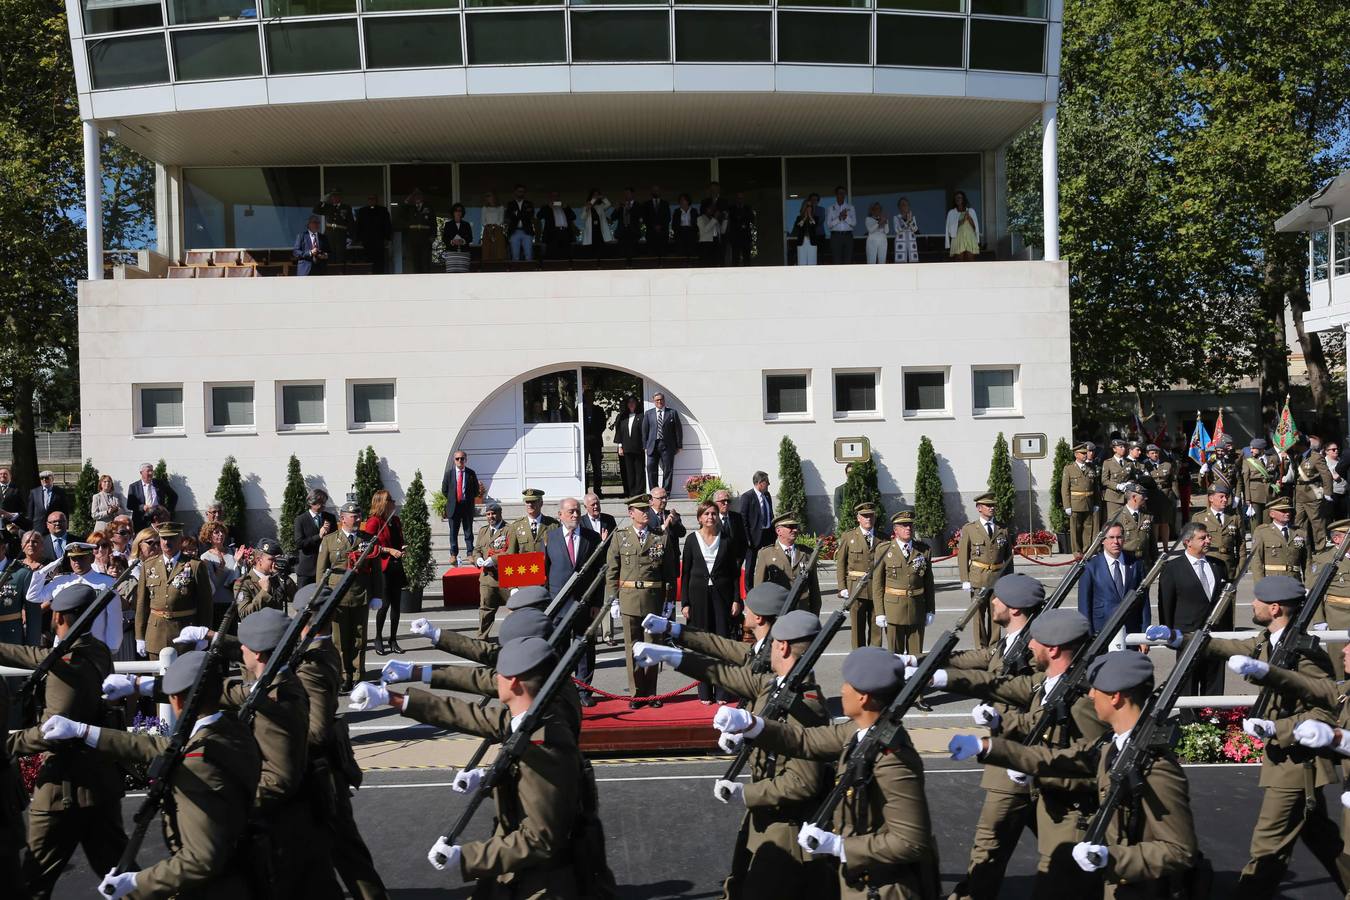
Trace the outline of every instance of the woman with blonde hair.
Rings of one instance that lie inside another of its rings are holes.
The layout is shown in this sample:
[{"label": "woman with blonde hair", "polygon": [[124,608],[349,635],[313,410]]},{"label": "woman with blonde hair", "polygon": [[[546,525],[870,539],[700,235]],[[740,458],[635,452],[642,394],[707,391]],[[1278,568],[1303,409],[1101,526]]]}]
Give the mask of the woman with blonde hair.
[{"label": "woman with blonde hair", "polygon": [[238,569],[235,557],[229,550],[229,532],[222,521],[206,521],[198,532],[198,541],[201,551],[197,556],[208,565],[208,576],[213,591],[213,627],[219,624],[233,599],[233,585],[238,576]]},{"label": "woman with blonde hair", "polygon": [[[396,641],[400,614],[400,596],[405,583],[401,560],[404,549],[404,538],[400,519],[396,513],[396,505],[387,490],[379,489],[372,496],[369,516],[361,530],[374,536],[379,556],[378,565],[375,569],[376,583],[372,596],[379,596],[384,602],[376,614],[375,648],[378,655],[385,655],[389,652],[400,653],[405,652]],[[383,639],[383,629],[386,616],[390,621],[390,639],[387,649]]]},{"label": "woman with blonde hair", "polygon": [[958,190],[954,192],[954,208],[948,211],[945,231],[947,247],[951,258],[969,261],[976,259],[980,251],[980,234],[978,220],[973,210],[969,208],[967,196],[964,191]]},{"label": "woman with blonde hair", "polygon": [[[42,536],[34,530],[25,531],[20,540],[20,563],[13,576],[11,582],[20,597],[26,597],[34,573],[42,568]],[[26,645],[36,647],[41,646],[46,614],[37,603],[25,603],[23,609],[24,631],[24,641]]]},{"label": "woman with blonde hair", "polygon": [[116,493],[113,480],[110,475],[104,474],[99,477],[98,490],[90,499],[90,514],[94,524],[94,532],[103,532],[110,522],[122,512],[123,506],[121,497]]}]

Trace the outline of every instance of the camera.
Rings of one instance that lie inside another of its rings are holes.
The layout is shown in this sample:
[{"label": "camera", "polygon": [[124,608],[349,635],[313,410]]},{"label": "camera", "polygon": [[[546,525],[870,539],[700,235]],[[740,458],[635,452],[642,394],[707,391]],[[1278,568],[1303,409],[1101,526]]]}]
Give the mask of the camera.
[{"label": "camera", "polygon": [[274,557],[274,573],[278,578],[285,579],[290,577],[294,570],[297,560],[295,556],[291,554],[278,555]]}]

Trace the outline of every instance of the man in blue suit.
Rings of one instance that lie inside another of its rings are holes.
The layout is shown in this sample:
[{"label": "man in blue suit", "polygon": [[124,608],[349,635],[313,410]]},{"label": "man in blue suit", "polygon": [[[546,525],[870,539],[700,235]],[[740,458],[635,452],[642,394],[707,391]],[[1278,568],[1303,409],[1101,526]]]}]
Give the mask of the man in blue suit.
[{"label": "man in blue suit", "polygon": [[658,486],[658,466],[660,473],[660,485],[669,493],[672,488],[672,473],[675,454],[682,449],[682,426],[678,413],[673,409],[667,408],[664,395],[659,392],[652,396],[653,409],[646,411],[643,420],[642,433],[644,450],[647,460],[647,478],[649,490]]},{"label": "man in blue suit", "polygon": [[[1145,574],[1145,568],[1142,561],[1123,551],[1124,531],[1122,525],[1116,524],[1109,527],[1103,540],[1102,551],[1088,560],[1078,585],[1078,610],[1089,622],[1091,635],[1096,635],[1104,626],[1129,591],[1139,586]],[[1124,649],[1123,634],[1143,632],[1150,622],[1149,599],[1146,592],[1144,597],[1137,602],[1135,612],[1126,618],[1123,631],[1112,644],[1112,649]]]},{"label": "man in blue suit", "polygon": [[[580,525],[580,503],[574,498],[564,498],[559,507],[560,527],[548,530],[544,549],[547,578],[547,587],[550,597],[556,597],[573,573],[584,565],[601,543],[597,533]],[[596,654],[594,640],[588,640],[585,652],[578,664],[576,677],[589,685],[594,674]],[[601,591],[577,618],[575,633],[579,636],[586,631],[600,608]],[[590,692],[582,690],[581,697],[582,706],[592,706],[596,703]],[[579,601],[586,585],[578,585],[570,595]]]},{"label": "man in blue suit", "polygon": [[297,262],[297,276],[323,275],[325,271],[330,249],[327,237],[319,232],[320,217],[312,214],[308,220],[306,230],[297,236],[293,249],[293,257]]}]

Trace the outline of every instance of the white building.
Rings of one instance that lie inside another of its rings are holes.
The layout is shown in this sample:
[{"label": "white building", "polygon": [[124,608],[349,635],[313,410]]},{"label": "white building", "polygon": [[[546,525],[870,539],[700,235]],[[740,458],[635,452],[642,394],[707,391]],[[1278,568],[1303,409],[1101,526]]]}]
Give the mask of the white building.
[{"label": "white building", "polygon": [[[464,446],[492,495],[510,502],[527,483],[554,497],[581,494],[584,437],[574,409],[580,385],[614,396],[662,390],[686,419],[685,448],[675,461],[676,495],[687,474],[715,472],[743,490],[755,468],[775,474],[778,442],[788,434],[801,451],[817,529],[827,527],[828,499],[844,475],[832,452],[837,437],[869,437],[894,506],[912,503],[915,453],[921,434],[934,440],[954,520],[984,486],[995,433],[1045,433],[1052,442],[1071,433],[1067,270],[1058,258],[1054,127],[1061,25],[1060,0],[886,0],[849,7],[785,3],[603,5],[436,0],[262,0],[258,8],[213,0],[67,0],[90,184],[99,185],[98,134],[111,133],[157,162],[159,250],[173,262],[202,249],[239,248],[285,256],[320,194],[339,185],[355,207],[369,195],[393,207],[416,185],[442,214],[458,199],[477,227],[481,194],[525,183],[536,202],[555,189],[574,207],[595,184],[614,197],[626,186],[664,185],[668,201],[719,179],[727,196],[742,190],[759,213],[756,266],[740,269],[635,268],[309,278],[162,279],[163,259],[105,281],[101,235],[90,229],[90,280],[80,285],[83,452],[102,470],[127,480],[141,460],[168,459],[188,511],[206,505],[226,454],[237,457],[255,516],[276,515],[289,454],[337,497],[348,491],[357,450],[374,445],[397,497],[417,468],[436,487],[451,447]],[[871,202],[911,198],[928,248],[939,249],[953,191],[969,195],[990,262],[862,266],[789,267],[785,235],[806,193],[829,194],[843,184],[862,217]],[[1005,152],[1010,139],[1038,118],[1045,122],[1046,260],[1019,251],[1007,231]],[[1031,464],[1040,513],[1053,476],[1045,459]]]}]

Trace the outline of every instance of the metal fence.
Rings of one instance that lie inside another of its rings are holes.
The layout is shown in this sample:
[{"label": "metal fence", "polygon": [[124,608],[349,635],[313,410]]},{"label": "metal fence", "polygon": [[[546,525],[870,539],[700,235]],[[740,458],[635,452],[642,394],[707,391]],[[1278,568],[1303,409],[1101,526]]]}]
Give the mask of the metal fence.
[{"label": "metal fence", "polygon": [[[77,464],[81,463],[81,433],[76,431],[64,432],[40,432],[36,433],[37,458],[42,463],[72,462]],[[0,434],[0,460],[13,461],[13,433]]]}]

